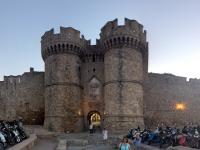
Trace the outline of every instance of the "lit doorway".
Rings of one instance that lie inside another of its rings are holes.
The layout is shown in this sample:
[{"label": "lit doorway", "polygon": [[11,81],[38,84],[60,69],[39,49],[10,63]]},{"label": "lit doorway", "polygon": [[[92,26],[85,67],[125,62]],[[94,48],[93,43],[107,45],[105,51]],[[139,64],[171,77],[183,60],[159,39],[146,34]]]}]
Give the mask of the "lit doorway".
[{"label": "lit doorway", "polygon": [[89,124],[92,124],[94,126],[99,126],[100,128],[101,122],[101,117],[99,112],[97,111],[93,111],[89,112],[87,117]]}]

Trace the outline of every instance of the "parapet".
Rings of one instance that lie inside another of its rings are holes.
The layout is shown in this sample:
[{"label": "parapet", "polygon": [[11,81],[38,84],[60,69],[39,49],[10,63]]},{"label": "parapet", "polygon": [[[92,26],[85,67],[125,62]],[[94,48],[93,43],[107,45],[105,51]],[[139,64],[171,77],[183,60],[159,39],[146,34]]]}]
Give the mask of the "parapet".
[{"label": "parapet", "polygon": [[108,49],[112,47],[122,47],[120,46],[135,47],[136,49],[140,48],[144,48],[143,49],[148,47],[148,45],[146,41],[146,32],[147,31],[143,30],[143,26],[135,20],[132,20],[125,18],[124,23],[124,25],[118,25],[118,20],[116,19],[112,21],[107,22],[101,30],[100,37],[101,44],[102,44],[105,49]]},{"label": "parapet", "polygon": [[149,80],[152,82],[156,82],[160,84],[164,84],[175,85],[186,85],[187,83],[187,78],[185,77],[177,76],[172,74],[166,73],[162,74],[156,73],[148,73]]},{"label": "parapet", "polygon": [[104,60],[104,52],[98,44],[96,45],[91,45],[88,47],[87,48],[86,52],[85,50],[81,57],[81,59],[82,61],[87,63],[90,62],[103,62]]},{"label": "parapet", "polygon": [[200,79],[194,78],[190,78],[189,80],[189,84],[192,85],[196,85],[200,86]]},{"label": "parapet", "polygon": [[44,72],[38,71],[34,71],[34,68],[32,67],[30,67],[30,71],[29,72],[25,72],[21,75],[14,75],[4,76],[4,80],[0,82],[7,84],[14,84],[21,83],[22,80],[25,80],[25,78],[29,77],[33,78],[32,77],[39,75],[44,75]]},{"label": "parapet", "polygon": [[41,42],[42,56],[44,60],[49,56],[54,54],[61,53],[68,53],[81,54],[81,50],[88,46],[89,44],[90,46],[90,41],[88,41],[84,38],[83,34],[80,38],[80,31],[77,30],[71,27],[60,27],[60,33],[54,33],[54,29],[52,29],[46,32],[45,33],[41,38]]}]

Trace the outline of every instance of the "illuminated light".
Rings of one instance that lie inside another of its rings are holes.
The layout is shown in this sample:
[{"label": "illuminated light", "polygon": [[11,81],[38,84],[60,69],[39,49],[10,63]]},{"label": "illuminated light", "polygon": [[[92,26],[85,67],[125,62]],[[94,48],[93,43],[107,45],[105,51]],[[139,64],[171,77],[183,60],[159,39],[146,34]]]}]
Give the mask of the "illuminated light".
[{"label": "illuminated light", "polygon": [[80,117],[81,115],[81,111],[79,109],[78,114]]},{"label": "illuminated light", "polygon": [[176,109],[179,110],[184,110],[186,108],[185,104],[181,103],[177,103],[176,105]]},{"label": "illuminated light", "polygon": [[95,125],[99,126],[101,121],[101,118],[99,114],[97,113],[95,113],[91,115],[90,119],[93,125]]}]

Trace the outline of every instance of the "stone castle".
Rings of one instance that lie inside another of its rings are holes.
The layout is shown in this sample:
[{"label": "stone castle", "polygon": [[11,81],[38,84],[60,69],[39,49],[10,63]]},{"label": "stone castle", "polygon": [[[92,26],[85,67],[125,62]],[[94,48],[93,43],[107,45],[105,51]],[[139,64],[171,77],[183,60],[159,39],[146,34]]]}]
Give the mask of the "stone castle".
[{"label": "stone castle", "polygon": [[[191,78],[188,82],[185,77],[178,77],[171,74],[164,74],[148,73],[148,43],[146,40],[146,32],[141,24],[136,21],[125,18],[125,25],[118,25],[117,19],[107,22],[101,30],[100,39],[96,40],[96,45],[91,45],[90,41],[81,36],[79,31],[71,27],[60,27],[60,33],[54,33],[53,29],[44,33],[41,39],[41,52],[45,65],[45,72],[38,72],[31,68],[30,71],[18,76],[4,76],[4,81],[0,81],[0,118],[7,120],[15,119],[21,117],[26,124],[39,124],[52,131],[63,131],[78,132],[87,129],[91,123],[97,126],[105,127],[109,130],[114,132],[123,130],[127,130],[138,125],[142,127],[147,126],[152,126],[162,122],[170,125],[173,123],[183,124],[186,122],[200,123],[200,118],[198,116],[200,100],[200,80]],[[177,110],[175,106],[178,102],[185,105],[185,110]]]}]

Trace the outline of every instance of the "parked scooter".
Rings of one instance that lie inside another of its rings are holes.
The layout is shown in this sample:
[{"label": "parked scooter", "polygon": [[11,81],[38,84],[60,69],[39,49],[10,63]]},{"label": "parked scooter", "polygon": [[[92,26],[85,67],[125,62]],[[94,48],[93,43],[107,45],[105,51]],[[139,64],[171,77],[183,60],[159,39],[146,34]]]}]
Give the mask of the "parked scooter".
[{"label": "parked scooter", "polygon": [[14,145],[15,144],[15,140],[12,133],[9,128],[7,124],[4,122],[2,122],[1,125],[1,131],[4,136],[6,140],[6,143],[10,145]]},{"label": "parked scooter", "polygon": [[9,127],[14,136],[15,142],[18,143],[22,141],[22,138],[21,140],[20,135],[18,131],[14,126],[12,128],[11,126]]},{"label": "parked scooter", "polygon": [[17,121],[15,119],[14,124],[15,125],[13,125],[19,133],[20,138],[23,140],[27,138],[28,138],[28,136],[23,128],[23,125],[21,120]]},{"label": "parked scooter", "polygon": [[6,140],[2,132],[0,132],[0,150],[4,150],[7,146]]},{"label": "parked scooter", "polygon": [[160,130],[158,127],[157,129],[149,134],[148,141],[148,145],[152,144],[150,143],[155,143],[160,144],[161,139],[160,138],[160,134],[159,136],[160,132]]}]

